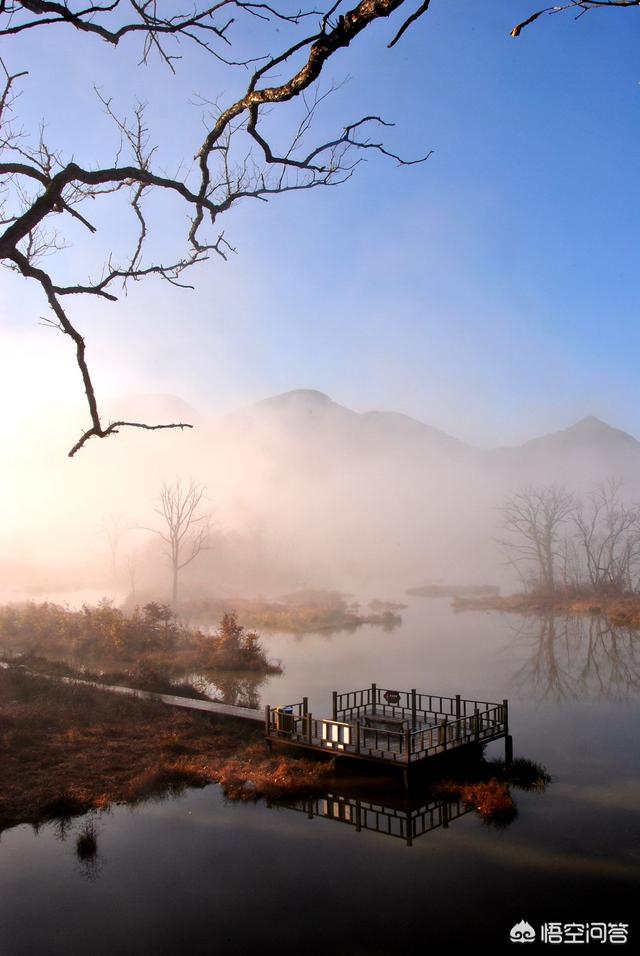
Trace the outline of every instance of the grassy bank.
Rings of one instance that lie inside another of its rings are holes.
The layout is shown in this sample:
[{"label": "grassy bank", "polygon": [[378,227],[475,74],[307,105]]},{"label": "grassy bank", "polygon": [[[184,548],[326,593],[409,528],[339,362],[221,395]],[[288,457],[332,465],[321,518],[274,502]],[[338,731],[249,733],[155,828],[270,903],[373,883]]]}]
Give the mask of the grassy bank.
[{"label": "grassy bank", "polygon": [[326,631],[354,630],[366,624],[379,625],[389,629],[398,626],[402,620],[398,613],[405,605],[377,600],[371,601],[366,608],[348,601],[347,596],[339,592],[318,590],[309,590],[286,595],[280,600],[237,598],[230,600],[197,599],[181,602],[177,609],[180,617],[197,625],[205,625],[233,608],[240,623],[246,627],[297,633],[308,633]]},{"label": "grassy bank", "polygon": [[[152,602],[127,614],[105,601],[93,607],[86,605],[77,610],[50,603],[0,606],[0,652],[20,653],[83,664],[90,663],[117,665],[118,672],[129,672],[134,668],[164,674],[166,679],[182,672],[205,669],[265,674],[282,672],[280,666],[269,660],[257,634],[241,625],[233,611],[223,613],[218,630],[212,634],[180,624],[169,607]],[[166,689],[156,686],[147,689]]]},{"label": "grassy bank", "polygon": [[551,595],[518,594],[503,597],[493,596],[466,598],[458,597],[451,602],[455,611],[475,610],[494,611],[516,613],[536,613],[602,614],[615,626],[640,629],[640,595],[607,596],[594,594],[580,595]]},{"label": "grassy bank", "polygon": [[90,688],[59,683],[11,669],[0,669],[0,830],[25,822],[34,824],[59,817],[70,816],[122,802],[133,803],[160,794],[179,792],[186,787],[218,782],[232,799],[254,799],[262,794],[274,798],[312,794],[331,771],[331,764],[270,754],[263,739],[261,725],[229,718],[181,711],[152,702],[135,700]]},{"label": "grassy bank", "polygon": [[[184,789],[218,782],[230,799],[248,801],[264,797],[290,800],[320,792],[336,783],[332,761],[319,761],[268,751],[261,724],[171,708],[158,703],[128,698],[89,687],[61,683],[25,673],[21,668],[0,669],[0,831],[23,822],[35,825],[53,819],[63,819],[120,803],[133,804],[155,797],[182,793]],[[460,768],[460,779],[428,784],[445,798],[459,796],[486,821],[506,824],[517,814],[510,788],[544,789],[549,779],[544,769],[523,759],[506,768],[500,761],[480,761]]]}]

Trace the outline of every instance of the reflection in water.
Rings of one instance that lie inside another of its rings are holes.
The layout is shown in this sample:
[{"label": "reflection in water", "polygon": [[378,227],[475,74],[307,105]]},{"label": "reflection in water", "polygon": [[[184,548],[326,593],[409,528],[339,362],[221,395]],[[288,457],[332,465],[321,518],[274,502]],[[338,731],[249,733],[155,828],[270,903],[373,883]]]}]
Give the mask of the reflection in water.
[{"label": "reflection in water", "polygon": [[221,672],[201,672],[189,674],[185,679],[207,695],[210,700],[233,706],[255,709],[260,709],[260,689],[267,679],[267,675],[261,674],[251,674],[235,672]]},{"label": "reflection in water", "polygon": [[401,806],[389,806],[377,801],[353,796],[332,790],[320,796],[267,805],[305,813],[310,820],[319,817],[350,825],[357,831],[370,831],[401,839],[410,847],[415,839],[439,827],[447,827],[450,822],[470,812],[473,808],[466,805],[460,797],[447,799],[424,796],[420,799],[412,801],[408,800]]},{"label": "reflection in water", "polygon": [[516,642],[527,651],[527,659],[511,679],[514,685],[531,693],[538,702],[551,699],[558,701],[575,699],[625,700],[637,693],[640,688],[640,636],[636,630],[628,628],[617,628],[601,615],[579,616],[549,614],[524,618],[516,629]]},{"label": "reflection in water", "polygon": [[98,851],[98,829],[94,815],[90,814],[86,819],[76,838],[76,855],[82,875],[90,881],[96,881],[100,875],[103,866],[103,862]]},{"label": "reflection in water", "polygon": [[432,777],[429,785],[416,786],[402,794],[382,788],[379,781],[368,780],[332,788],[318,795],[287,801],[280,800],[266,803],[271,808],[283,808],[305,814],[310,820],[319,817],[352,826],[357,832],[368,831],[403,840],[409,846],[418,838],[440,827],[447,828],[449,823],[475,810],[486,823],[505,830],[517,815],[517,807],[511,791],[515,790],[544,792],[551,780],[546,768],[523,757],[507,763],[497,760],[486,760],[483,755],[475,762],[449,760],[447,773],[453,773],[436,784]]}]

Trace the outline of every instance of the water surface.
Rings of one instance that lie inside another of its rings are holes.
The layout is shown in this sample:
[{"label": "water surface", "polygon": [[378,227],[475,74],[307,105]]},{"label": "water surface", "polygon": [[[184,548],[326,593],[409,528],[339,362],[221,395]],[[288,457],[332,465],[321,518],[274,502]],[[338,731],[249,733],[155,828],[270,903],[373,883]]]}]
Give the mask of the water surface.
[{"label": "water surface", "polygon": [[[351,954],[403,954],[463,945],[481,953],[509,950],[508,932],[516,922],[630,922],[630,947],[640,931],[634,921],[640,882],[639,638],[631,632],[611,632],[600,619],[522,618],[483,613],[452,614],[446,600],[411,599],[401,627],[389,633],[369,626],[344,634],[264,637],[271,656],[284,660],[285,674],[270,676],[251,690],[258,704],[284,704],[308,695],[314,715],[330,713],[330,691],[378,685],[498,701],[508,696],[515,754],[546,764],[554,780],[545,793],[514,792],[519,816],[505,829],[485,825],[473,811],[421,835],[408,847],[404,839],[356,827],[344,801],[360,801],[400,815],[422,800],[418,791],[407,804],[399,778],[356,785],[348,773],[317,805],[333,819],[286,807],[229,804],[216,786],[131,810],[122,806],[98,817],[98,856],[81,862],[75,854],[76,837],[84,821],[45,826],[37,833],[25,825],[4,833],[0,841],[0,954],[11,956],[118,954],[293,952]],[[489,748],[489,756],[502,754],[500,741]]]}]

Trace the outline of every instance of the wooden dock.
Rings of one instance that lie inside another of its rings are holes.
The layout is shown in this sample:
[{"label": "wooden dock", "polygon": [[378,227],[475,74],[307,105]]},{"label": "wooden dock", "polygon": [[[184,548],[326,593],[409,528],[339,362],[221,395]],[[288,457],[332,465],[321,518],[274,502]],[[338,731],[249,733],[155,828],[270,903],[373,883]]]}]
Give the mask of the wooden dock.
[{"label": "wooden dock", "polygon": [[[505,742],[505,761],[512,760],[512,739],[509,733],[508,700],[498,703],[420,693],[415,690],[405,691],[381,688],[374,684],[365,689],[332,694],[332,717],[314,717],[309,711],[307,697],[298,703],[275,707],[267,705],[264,711],[225,704],[221,702],[197,699],[68,677],[60,677],[28,671],[23,665],[16,665],[31,675],[159,702],[174,707],[263,723],[269,748],[276,742],[309,751],[401,768],[407,786],[411,768],[433,757],[471,745],[484,744],[503,738]],[[3,667],[17,666],[1,662]]]},{"label": "wooden dock", "polygon": [[508,724],[508,700],[498,703],[420,693],[415,690],[403,691],[381,688],[373,684],[365,689],[332,694],[333,702],[331,717],[318,718],[309,713],[307,697],[298,703],[277,707],[265,707],[265,738],[271,743],[284,743],[310,751],[319,751],[366,761],[402,767],[406,784],[409,769],[433,757],[472,744],[482,744],[505,738],[505,760],[511,760],[511,741]]}]

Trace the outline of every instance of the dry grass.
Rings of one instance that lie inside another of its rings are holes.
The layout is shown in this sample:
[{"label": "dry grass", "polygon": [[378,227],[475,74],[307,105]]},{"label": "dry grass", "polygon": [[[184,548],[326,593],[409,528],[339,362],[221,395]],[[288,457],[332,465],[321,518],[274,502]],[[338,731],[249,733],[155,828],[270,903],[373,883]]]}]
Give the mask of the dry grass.
[{"label": "dry grass", "polygon": [[405,606],[389,602],[371,601],[368,612],[356,604],[350,604],[342,593],[331,591],[307,591],[285,596],[281,601],[270,601],[262,599],[236,598],[232,601],[199,599],[180,603],[177,610],[184,619],[198,623],[207,624],[232,609],[237,612],[238,621],[246,627],[299,633],[308,633],[327,631],[355,630],[364,624],[372,624],[393,627],[401,623],[401,618],[396,612]]},{"label": "dry grass", "polygon": [[302,758],[294,760],[287,756],[270,756],[265,759],[260,752],[261,748],[255,747],[247,749],[242,757],[227,762],[218,775],[217,780],[222,786],[226,795],[232,799],[253,800],[261,796],[275,799],[300,797],[317,791],[333,769],[333,762],[322,763]]},{"label": "dry grass", "polygon": [[257,673],[280,673],[281,667],[268,660],[258,635],[238,623],[234,610],[223,613],[218,631],[213,635],[179,624],[171,607],[152,602],[127,614],[103,600],[96,606],[83,605],[80,611],[45,602],[0,606],[0,645],[12,654],[25,653],[31,656],[93,663],[115,662],[119,670],[124,665],[131,676],[132,668],[143,673],[135,675],[137,679],[146,677],[156,683],[170,681],[184,671],[207,668],[229,671],[247,671]]},{"label": "dry grass", "polygon": [[543,792],[551,781],[551,777],[544,766],[523,758],[516,758],[509,765],[500,760],[482,760],[474,770],[473,775],[475,779],[447,780],[438,785],[438,789],[441,793],[459,797],[469,806],[478,812],[485,822],[503,826],[511,822],[517,815],[517,808],[511,792],[512,787],[526,791],[534,791]]},{"label": "dry grass", "polygon": [[493,778],[487,782],[461,786],[460,794],[465,803],[473,807],[484,819],[494,821],[498,819],[509,819],[515,816],[516,810],[515,804],[507,784],[500,782]]},{"label": "dry grass", "polygon": [[11,670],[0,670],[0,830],[18,824],[73,816],[121,802],[131,802],[219,781],[230,797],[243,799],[289,792],[309,792],[328,771],[328,765],[270,755],[262,736],[262,727],[257,723],[174,709],[155,702],[137,700],[87,687],[66,685]]},{"label": "dry grass", "polygon": [[548,613],[552,612],[576,614],[602,614],[615,626],[640,629],[640,595],[607,596],[603,595],[541,595],[517,594],[503,597],[497,596],[470,598],[454,598],[451,605],[456,611],[473,610],[491,610],[514,613]]},{"label": "dry grass", "polygon": [[508,783],[492,778],[486,781],[467,783],[448,781],[441,784],[438,789],[444,794],[460,797],[466,804],[478,812],[485,822],[503,824],[509,823],[518,813]]}]

